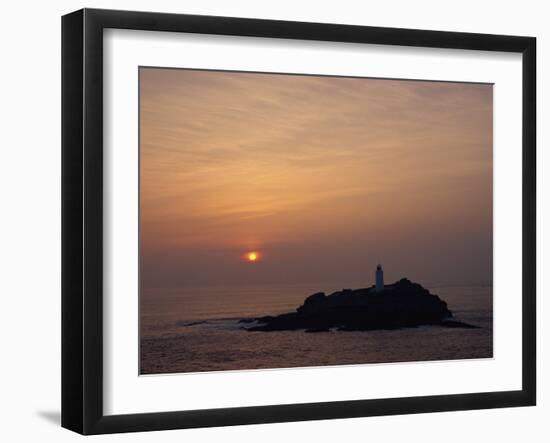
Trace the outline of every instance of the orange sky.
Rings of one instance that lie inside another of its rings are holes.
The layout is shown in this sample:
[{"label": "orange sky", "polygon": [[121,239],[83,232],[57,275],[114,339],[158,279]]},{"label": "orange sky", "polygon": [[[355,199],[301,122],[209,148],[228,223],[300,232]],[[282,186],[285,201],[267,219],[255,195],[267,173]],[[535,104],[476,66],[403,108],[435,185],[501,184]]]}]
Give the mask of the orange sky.
[{"label": "orange sky", "polygon": [[[441,283],[488,282],[492,280],[492,85],[283,75],[144,68],[140,69],[140,120],[142,283],[147,287],[222,284],[327,282],[345,287],[360,283],[380,260],[384,265],[388,279],[406,276],[420,281]],[[243,253],[252,250],[262,251],[262,260],[253,264],[243,262]]]}]

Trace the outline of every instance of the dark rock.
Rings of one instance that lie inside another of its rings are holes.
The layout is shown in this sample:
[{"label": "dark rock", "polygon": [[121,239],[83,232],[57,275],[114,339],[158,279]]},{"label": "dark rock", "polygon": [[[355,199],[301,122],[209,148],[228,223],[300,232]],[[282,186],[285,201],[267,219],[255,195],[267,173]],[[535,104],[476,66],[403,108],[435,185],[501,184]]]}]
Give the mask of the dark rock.
[{"label": "dark rock", "polygon": [[355,331],[381,329],[392,329],[425,325],[440,325],[450,327],[471,327],[464,323],[449,319],[452,315],[444,301],[420,285],[404,278],[393,284],[387,286],[381,291],[376,291],[374,287],[359,289],[346,289],[327,295],[321,291],[306,298],[303,304],[297,308],[295,312],[272,316],[257,318],[258,325],[248,328],[249,331],[273,331],[305,329],[309,332],[325,332],[333,328],[343,331]]},{"label": "dark rock", "polygon": [[177,320],[176,325],[180,327],[185,327],[194,326],[207,323],[207,321],[196,321],[188,322],[182,321],[178,321]]},{"label": "dark rock", "polygon": [[260,323],[267,323],[273,320],[276,317],[270,316],[263,316],[265,317],[256,318],[255,320]]},{"label": "dark rock", "polygon": [[454,320],[446,319],[442,321],[438,324],[441,326],[452,328],[460,328],[473,329],[477,329],[480,327],[478,326],[472,325],[458,320]]}]

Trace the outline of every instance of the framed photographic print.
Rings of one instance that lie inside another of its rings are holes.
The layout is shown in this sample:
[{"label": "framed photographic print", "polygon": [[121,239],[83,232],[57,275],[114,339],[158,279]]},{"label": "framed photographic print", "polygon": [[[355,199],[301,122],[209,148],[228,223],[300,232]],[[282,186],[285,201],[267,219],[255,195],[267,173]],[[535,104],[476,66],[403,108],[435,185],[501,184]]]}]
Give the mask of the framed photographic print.
[{"label": "framed photographic print", "polygon": [[250,19],[85,9],[62,17],[62,159],[63,163],[62,426],[84,434],[93,434],[535,405],[536,398],[535,187],[535,78],[536,42],[534,38]]}]

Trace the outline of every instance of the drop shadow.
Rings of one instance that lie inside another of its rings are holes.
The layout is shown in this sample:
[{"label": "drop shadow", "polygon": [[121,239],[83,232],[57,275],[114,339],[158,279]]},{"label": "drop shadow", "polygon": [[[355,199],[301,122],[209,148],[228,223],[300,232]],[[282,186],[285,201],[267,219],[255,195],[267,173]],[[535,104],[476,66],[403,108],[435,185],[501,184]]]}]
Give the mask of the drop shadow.
[{"label": "drop shadow", "polygon": [[61,425],[61,415],[60,411],[54,410],[51,410],[47,411],[36,411],[36,415],[46,421],[52,424],[59,426]]}]

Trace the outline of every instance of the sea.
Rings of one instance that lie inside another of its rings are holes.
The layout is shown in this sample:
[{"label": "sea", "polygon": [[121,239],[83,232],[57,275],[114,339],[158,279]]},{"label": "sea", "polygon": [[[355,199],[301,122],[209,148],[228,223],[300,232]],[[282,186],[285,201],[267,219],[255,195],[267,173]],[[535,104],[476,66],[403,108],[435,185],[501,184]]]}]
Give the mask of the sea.
[{"label": "sea", "polygon": [[391,330],[361,331],[335,331],[308,334],[302,330],[290,331],[251,332],[244,329],[254,324],[242,324],[238,320],[295,311],[308,295],[320,291],[312,285],[275,285],[277,286],[202,287],[169,289],[161,288],[143,290],[140,299],[140,374],[156,374],[286,368],[422,361],[493,358],[493,308],[492,285],[466,286],[424,286],[445,301],[455,318],[479,327],[471,329],[424,326]]}]

